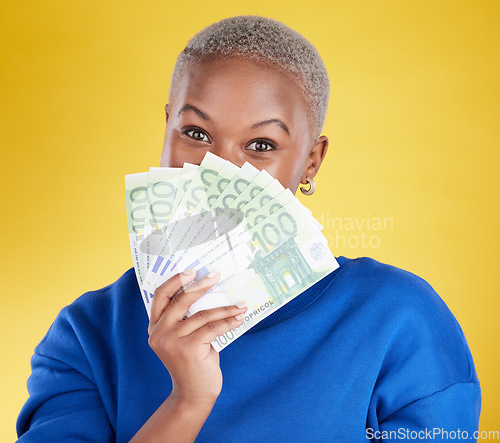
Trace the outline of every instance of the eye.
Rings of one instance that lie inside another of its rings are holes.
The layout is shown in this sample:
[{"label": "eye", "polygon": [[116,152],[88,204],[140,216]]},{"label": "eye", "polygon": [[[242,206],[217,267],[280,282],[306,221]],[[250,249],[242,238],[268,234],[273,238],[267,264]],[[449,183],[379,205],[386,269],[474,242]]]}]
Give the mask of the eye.
[{"label": "eye", "polygon": [[210,140],[207,134],[202,130],[198,128],[188,128],[182,132],[187,135],[193,139],[199,141],[210,142]]},{"label": "eye", "polygon": [[259,139],[253,141],[248,145],[246,149],[260,152],[264,152],[274,150],[277,148],[275,143],[271,142],[270,140],[264,139]]}]

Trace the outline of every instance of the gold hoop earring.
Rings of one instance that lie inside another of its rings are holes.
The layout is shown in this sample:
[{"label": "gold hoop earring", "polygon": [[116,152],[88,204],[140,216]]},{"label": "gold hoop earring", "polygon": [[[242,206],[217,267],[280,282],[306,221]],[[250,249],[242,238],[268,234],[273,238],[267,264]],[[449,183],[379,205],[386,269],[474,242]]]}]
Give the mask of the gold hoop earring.
[{"label": "gold hoop earring", "polygon": [[305,195],[311,195],[315,192],[316,188],[316,186],[315,182],[312,178],[306,177],[306,179],[309,185],[309,189],[307,189],[304,187],[300,187],[300,191]]}]

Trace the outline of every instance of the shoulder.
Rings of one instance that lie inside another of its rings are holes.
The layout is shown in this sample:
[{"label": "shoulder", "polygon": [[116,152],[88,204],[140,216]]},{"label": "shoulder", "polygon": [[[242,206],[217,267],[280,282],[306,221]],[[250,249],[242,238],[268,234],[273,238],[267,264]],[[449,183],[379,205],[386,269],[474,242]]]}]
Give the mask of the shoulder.
[{"label": "shoulder", "polygon": [[[116,340],[127,327],[131,330],[139,329],[147,323],[147,317],[133,269],[129,269],[123,275],[110,285],[97,290],[89,291],[61,310],[45,336],[35,350],[36,354],[48,356],[55,359],[71,363],[81,361],[82,357],[98,350],[103,353],[116,345]],[[127,335],[134,332],[128,330]]]},{"label": "shoulder", "polygon": [[140,295],[139,289],[133,268],[131,268],[124,273],[114,282],[102,288],[86,292],[69,305],[62,310],[71,313],[77,311],[97,308],[106,309],[111,309],[116,308]]},{"label": "shoulder", "polygon": [[343,271],[337,279],[335,286],[341,292],[347,291],[349,302],[363,309],[369,310],[372,321],[377,323],[381,329],[387,328],[395,336],[398,331],[404,331],[406,335],[407,345],[411,344],[411,332],[420,342],[440,340],[449,348],[455,346],[462,349],[468,349],[463,332],[457,320],[443,300],[426,280],[413,273],[368,257],[362,257],[355,259],[340,258],[340,262]]},{"label": "shoulder", "polygon": [[428,282],[411,272],[365,257],[354,259],[348,259],[341,257],[340,262],[343,272],[339,275],[335,287],[341,288],[340,293],[346,291],[350,306],[350,312],[359,311],[365,323],[364,327],[370,344],[371,358],[377,361],[378,376],[374,390],[374,401],[378,400],[379,412],[383,415],[412,402],[444,390],[456,384],[479,384],[472,357],[464,334],[457,320],[445,303]]},{"label": "shoulder", "polygon": [[[442,326],[448,325],[451,329],[461,333],[458,323],[453,315],[443,300],[429,283],[418,275],[395,266],[389,265],[368,257],[361,257],[354,259],[348,259],[340,256],[339,262],[343,271],[339,276],[336,283],[336,287],[350,287],[349,293],[353,300],[374,310],[374,315],[384,316],[386,324],[392,320],[420,321],[433,323],[439,321]],[[418,326],[424,326],[420,322]]]},{"label": "shoulder", "polygon": [[102,288],[84,293],[70,304],[62,309],[58,317],[71,322],[80,322],[87,318],[95,323],[99,323],[119,314],[124,315],[129,311],[142,303],[140,292],[134,272],[133,268],[128,270],[114,282]]},{"label": "shoulder", "polygon": [[26,433],[26,441],[48,441],[56,435],[67,435],[63,432],[86,434],[88,442],[98,434],[105,439],[107,435],[112,438],[111,422],[115,423],[112,405],[117,396],[115,380],[124,346],[134,346],[135,335],[143,338],[138,331],[143,324],[136,319],[146,315],[133,270],[129,270],[113,283],[101,289],[88,292],[61,310],[45,336],[37,347],[31,361],[32,372],[27,383],[30,396],[19,416],[17,427],[19,435]]},{"label": "shoulder", "polygon": [[418,292],[435,293],[431,286],[424,279],[413,273],[398,267],[384,263],[369,257],[360,257],[353,259],[339,256],[338,260],[343,270],[343,274],[352,278],[354,276],[361,281],[363,285],[369,284],[374,289],[390,289],[413,293]]}]

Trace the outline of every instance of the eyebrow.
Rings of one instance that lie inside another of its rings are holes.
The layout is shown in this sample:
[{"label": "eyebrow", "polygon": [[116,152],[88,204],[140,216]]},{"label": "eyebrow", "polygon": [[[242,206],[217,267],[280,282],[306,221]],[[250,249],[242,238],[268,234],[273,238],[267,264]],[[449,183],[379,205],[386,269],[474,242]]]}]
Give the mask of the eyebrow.
[{"label": "eyebrow", "polygon": [[269,124],[276,124],[281,128],[288,134],[286,135],[290,135],[290,132],[286,124],[282,121],[278,119],[269,119],[252,125],[252,129],[254,129],[261,126]]},{"label": "eyebrow", "polygon": [[[286,134],[290,136],[290,132],[288,127],[283,121],[279,119],[273,118],[253,124],[251,128],[254,129],[264,125],[271,124],[275,124],[279,126]],[[186,111],[190,110],[194,112],[204,120],[211,121],[208,115],[193,105],[186,103],[179,111],[177,117],[179,117]]]},{"label": "eyebrow", "polygon": [[189,104],[185,104],[180,110],[178,113],[177,117],[178,117],[186,111],[191,110],[193,111],[203,119],[209,121],[210,119],[207,114],[206,114],[193,105]]}]

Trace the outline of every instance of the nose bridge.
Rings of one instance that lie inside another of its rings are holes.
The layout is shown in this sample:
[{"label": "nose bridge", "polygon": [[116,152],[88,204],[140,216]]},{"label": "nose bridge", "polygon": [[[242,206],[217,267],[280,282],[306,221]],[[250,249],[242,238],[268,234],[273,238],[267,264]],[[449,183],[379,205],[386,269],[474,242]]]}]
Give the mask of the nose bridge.
[{"label": "nose bridge", "polygon": [[209,150],[214,154],[224,159],[229,161],[234,164],[241,167],[244,163],[243,156],[243,146],[240,146],[240,142],[238,142],[236,138],[230,137],[226,137],[223,139],[219,139]]}]

